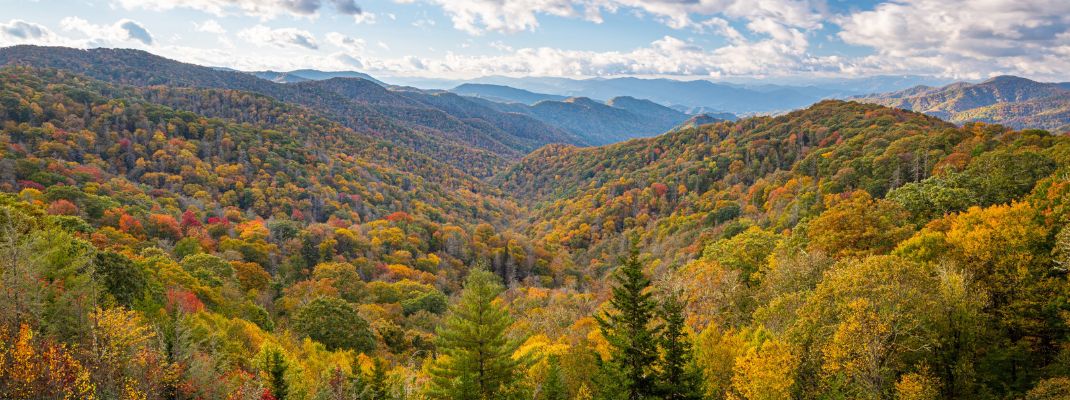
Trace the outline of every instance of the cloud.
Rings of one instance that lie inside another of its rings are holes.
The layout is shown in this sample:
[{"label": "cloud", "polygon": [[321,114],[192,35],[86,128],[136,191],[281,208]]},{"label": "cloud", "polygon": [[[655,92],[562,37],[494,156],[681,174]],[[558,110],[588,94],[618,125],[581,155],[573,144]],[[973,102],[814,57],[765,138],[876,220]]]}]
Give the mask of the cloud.
[{"label": "cloud", "polygon": [[127,37],[141,42],[146,45],[152,45],[154,40],[150,32],[142,25],[132,20],[125,20],[118,23],[118,27],[125,31]]},{"label": "cloud", "polygon": [[964,0],[916,0],[912,1],[895,1],[878,5],[874,9],[837,17],[835,22],[843,28],[838,35],[845,42],[874,49],[877,54],[859,59],[854,68],[878,71],[899,70],[918,71],[962,78],[982,78],[993,74],[1010,73],[1037,76],[1065,76],[1065,71],[1070,70],[1070,2],[1063,0],[991,0],[983,2]]},{"label": "cloud", "polygon": [[422,0],[439,6],[451,19],[455,28],[476,35],[489,31],[509,33],[536,29],[539,25],[539,15],[579,18],[598,23],[603,21],[603,13],[615,13],[626,9],[653,16],[666,25],[676,29],[701,29],[704,22],[696,22],[693,17],[722,15],[732,18],[754,19],[761,18],[775,20],[786,26],[813,29],[821,27],[823,2],[805,0],[555,0]]},{"label": "cloud", "polygon": [[354,15],[354,19],[355,23],[360,24],[366,24],[371,25],[377,23],[377,14],[369,12],[362,12]]},{"label": "cloud", "polygon": [[364,52],[366,44],[363,39],[353,38],[337,32],[331,32],[326,35],[327,42],[336,47],[338,47],[349,53],[356,54],[361,54]]},{"label": "cloud", "polygon": [[[315,17],[321,9],[325,9],[324,0],[112,0],[113,3],[127,10],[140,9],[156,11],[166,11],[181,8],[192,9],[219,16],[233,15],[237,14],[258,17],[262,19],[271,19],[283,15],[288,15],[300,17]],[[362,13],[362,9],[352,0],[328,0],[332,5],[335,11],[347,15],[358,15]]]},{"label": "cloud", "polygon": [[46,27],[42,25],[31,22],[16,19],[12,19],[6,23],[0,22],[0,46],[7,46],[23,44],[51,45],[68,46],[77,46],[77,43],[72,42],[58,35]]},{"label": "cloud", "polygon": [[14,19],[5,24],[0,24],[0,30],[4,35],[19,39],[31,40],[36,39],[40,39],[51,33],[45,26],[20,20]]},{"label": "cloud", "polygon": [[369,71],[406,75],[467,77],[485,75],[544,76],[615,76],[628,75],[651,76],[700,76],[711,77],[738,76],[789,75],[801,72],[834,72],[839,59],[833,58],[813,57],[804,52],[808,44],[801,35],[792,35],[792,42],[787,45],[773,39],[743,42],[710,50],[673,36],[666,36],[647,45],[627,51],[581,51],[542,47],[514,49],[507,47],[499,47],[506,55],[470,56],[450,53],[440,58],[425,58],[409,57],[398,59],[362,59],[363,64]]},{"label": "cloud", "polygon": [[315,36],[307,31],[291,28],[286,28],[272,29],[262,25],[255,26],[238,32],[238,37],[250,43],[260,46],[272,46],[281,48],[298,47],[313,50],[319,49]]},{"label": "cloud", "polygon": [[361,7],[356,4],[354,0],[333,0],[334,6],[337,11],[343,14],[350,15],[359,15],[363,13]]},{"label": "cloud", "polygon": [[217,21],[213,20],[207,20],[202,23],[198,24],[197,22],[193,23],[195,31],[210,33],[218,34],[222,34],[226,33],[226,29],[223,28]]},{"label": "cloud", "polygon": [[[566,17],[574,17],[580,14],[571,0],[514,0],[510,1],[492,0],[426,0],[441,7],[451,19],[455,28],[476,35],[481,34],[486,30],[510,33],[528,30],[532,30],[538,26],[537,14],[545,14]],[[592,5],[594,14],[597,15],[597,6]]]},{"label": "cloud", "polygon": [[105,47],[138,42],[149,47],[154,44],[154,37],[141,23],[128,19],[122,19],[110,25],[99,25],[91,23],[84,19],[77,17],[66,17],[60,21],[60,25],[63,30],[76,32],[85,36],[76,47]]}]

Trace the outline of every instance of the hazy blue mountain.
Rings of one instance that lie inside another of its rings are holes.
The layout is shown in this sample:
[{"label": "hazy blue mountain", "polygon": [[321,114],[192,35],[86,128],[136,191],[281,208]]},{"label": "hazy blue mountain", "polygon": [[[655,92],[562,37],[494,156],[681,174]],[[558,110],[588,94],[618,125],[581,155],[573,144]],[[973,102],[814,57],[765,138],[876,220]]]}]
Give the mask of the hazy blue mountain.
[{"label": "hazy blue mountain", "polygon": [[690,128],[695,128],[703,125],[727,121],[724,119],[719,118],[706,114],[697,114],[692,116],[687,120],[677,126],[673,130],[685,129]]},{"label": "hazy blue mountain", "polygon": [[[405,83],[424,88],[440,87],[457,82],[456,86],[481,85],[496,86],[495,90],[504,93],[512,89],[550,96],[573,97],[586,97],[597,100],[607,100],[621,95],[645,99],[667,106],[681,106],[696,113],[711,113],[730,112],[736,114],[776,113],[804,107],[822,99],[847,97],[870,93],[900,90],[919,85],[941,85],[949,82],[943,79],[909,75],[899,76],[878,76],[859,78],[811,79],[803,80],[744,80],[733,82],[714,82],[707,80],[684,81],[671,79],[605,78],[580,79],[537,77],[518,78],[499,76],[483,77],[461,82],[446,80],[399,78]],[[509,96],[480,93],[482,97],[500,101],[515,101],[529,103]]]},{"label": "hazy blue mountain", "polygon": [[259,78],[278,83],[295,83],[310,80],[305,78],[285,72],[265,71],[250,72],[251,74]]},{"label": "hazy blue mountain", "polygon": [[308,69],[304,69],[286,72],[264,71],[248,72],[260,78],[279,83],[296,83],[311,80],[325,80],[335,78],[359,78],[374,82],[382,86],[386,86],[387,84],[367,74],[354,71],[323,71]]},{"label": "hazy blue mountain", "polygon": [[669,107],[688,115],[706,115],[720,119],[731,121],[740,119],[734,114],[713,109],[709,107],[701,106],[693,107],[681,105],[674,105]]},{"label": "hazy blue mountain", "polygon": [[468,83],[457,86],[449,91],[466,96],[478,97],[497,102],[532,104],[546,100],[563,100],[567,98],[566,96],[553,95],[533,92],[526,90],[501,85],[485,84]]}]

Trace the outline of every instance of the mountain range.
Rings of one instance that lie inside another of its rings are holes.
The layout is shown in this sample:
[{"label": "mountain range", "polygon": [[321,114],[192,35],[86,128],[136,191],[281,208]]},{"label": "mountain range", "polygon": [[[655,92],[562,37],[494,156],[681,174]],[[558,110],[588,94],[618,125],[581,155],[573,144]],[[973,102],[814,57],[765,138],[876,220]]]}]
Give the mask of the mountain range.
[{"label": "mountain range", "polygon": [[[0,51],[0,398],[277,399],[570,399],[620,399],[644,389],[643,398],[1063,399],[1070,390],[1070,306],[1065,265],[1070,264],[1070,136],[982,123],[959,125],[919,112],[855,101],[823,100],[795,111],[725,121],[632,96],[550,98],[518,103],[379,83],[357,77],[267,80],[248,73],[185,64],[139,51],[17,47]],[[1062,86],[1002,79],[988,85],[996,104],[1022,104],[1060,98]],[[986,92],[957,85],[975,104],[983,107]],[[654,137],[632,137],[669,126],[673,128]],[[492,87],[502,96],[530,95]]]},{"label": "mountain range", "polygon": [[20,65],[66,69],[109,82],[142,86],[161,85],[239,90],[257,93],[315,109],[352,129],[424,152],[476,176],[488,176],[492,171],[541,146],[552,143],[583,145],[601,144],[664,132],[689,118],[684,113],[651,104],[637,105],[628,110],[588,101],[562,101],[525,109],[442,91],[426,91],[408,87],[386,86],[376,80],[362,78],[363,74],[345,72],[293,71],[282,75],[261,73],[251,74],[178,62],[137,50],[115,49],[84,50],[33,46],[16,46],[0,49],[0,65]]},{"label": "mountain range", "polygon": [[358,78],[368,80],[384,86],[386,86],[386,84],[365,73],[353,71],[323,71],[308,69],[304,69],[286,72],[266,71],[261,71],[249,72],[253,75],[263,79],[279,83],[294,83],[312,80],[325,80],[335,78]]},{"label": "mountain range", "polygon": [[959,82],[940,87],[919,86],[895,92],[856,97],[853,100],[918,111],[956,123],[978,122],[999,123],[1019,129],[1028,128],[1044,129],[1059,132],[1070,131],[1070,83],[1044,83],[1013,76],[998,76],[977,84]]}]

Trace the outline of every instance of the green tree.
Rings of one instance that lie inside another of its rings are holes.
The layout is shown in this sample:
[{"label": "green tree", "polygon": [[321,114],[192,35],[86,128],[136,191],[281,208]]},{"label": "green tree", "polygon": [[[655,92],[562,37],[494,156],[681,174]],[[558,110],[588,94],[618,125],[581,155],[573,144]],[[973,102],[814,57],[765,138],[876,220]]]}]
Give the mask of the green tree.
[{"label": "green tree", "polygon": [[689,400],[702,398],[701,374],[693,360],[692,346],[685,330],[684,304],[679,301],[675,295],[670,295],[664,300],[661,311],[664,324],[660,339],[663,357],[661,365],[660,386],[660,396],[664,399]]},{"label": "green tree", "polygon": [[475,270],[468,277],[458,303],[451,307],[443,325],[437,330],[439,354],[430,367],[431,385],[428,394],[431,398],[465,400],[508,398],[517,391],[519,375],[516,371],[527,361],[512,358],[520,343],[506,338],[506,333],[513,321],[506,309],[494,300],[503,289],[497,276],[487,271]]},{"label": "green tree", "polygon": [[386,375],[387,369],[386,362],[381,358],[375,358],[373,362],[373,366],[368,383],[366,394],[362,399],[371,400],[390,400],[389,386]]},{"label": "green tree", "polygon": [[281,350],[273,346],[268,346],[263,351],[262,363],[261,368],[273,396],[277,400],[285,400],[289,392],[289,386],[285,378],[288,368],[288,364],[284,355]]},{"label": "green tree", "polygon": [[375,349],[375,341],[367,321],[360,317],[352,305],[342,299],[327,297],[321,297],[314,300],[299,310],[294,318],[293,325],[295,331],[323,344],[329,349],[352,349],[366,353]]},{"label": "green tree", "polygon": [[566,386],[563,378],[559,360],[557,356],[550,356],[547,361],[547,374],[542,387],[542,393],[538,398],[542,400],[566,400],[568,395]]},{"label": "green tree", "polygon": [[104,292],[112,296],[116,303],[129,307],[133,306],[135,301],[140,300],[145,296],[146,290],[148,284],[144,273],[139,266],[122,254],[108,251],[96,253],[96,266],[95,270],[96,278],[103,284]]},{"label": "green tree", "polygon": [[659,359],[657,341],[659,328],[654,325],[657,305],[649,291],[650,281],[645,277],[638,255],[638,248],[633,241],[629,256],[621,261],[621,265],[614,274],[616,284],[612,290],[613,297],[608,301],[611,309],[595,317],[601,332],[610,346],[611,359],[603,363],[604,368],[609,368],[608,375],[620,374],[623,381],[617,383],[621,385],[625,396],[631,400],[653,398],[656,394],[657,373],[655,367]]}]

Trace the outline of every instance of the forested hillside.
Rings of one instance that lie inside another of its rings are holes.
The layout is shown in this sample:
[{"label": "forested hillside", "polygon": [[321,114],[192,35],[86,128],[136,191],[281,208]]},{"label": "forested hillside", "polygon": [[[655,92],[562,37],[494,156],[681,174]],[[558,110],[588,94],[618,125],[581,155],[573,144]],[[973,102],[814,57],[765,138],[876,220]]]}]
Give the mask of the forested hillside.
[{"label": "forested hillside", "polygon": [[1013,76],[999,76],[978,84],[957,83],[938,88],[921,86],[902,91],[858,97],[857,100],[922,112],[957,123],[974,122],[998,123],[1017,128],[1037,128],[1060,132],[1070,131],[1070,86],[1065,83],[1044,83]]},{"label": "forested hillside", "polygon": [[[527,116],[490,109],[483,100],[340,79],[281,84],[165,61],[151,65],[122,64],[140,58],[109,50],[89,52],[21,48],[0,50],[0,64],[36,64],[0,68],[0,398],[27,399],[751,399],[1059,399],[1070,395],[1070,281],[1070,136],[977,123],[960,127],[924,114],[857,102],[824,101],[788,114],[682,127],[659,136],[598,147],[539,143],[546,138],[575,138]],[[652,112],[644,101],[618,98],[615,105]]]},{"label": "forested hillside", "polygon": [[484,107],[476,112],[493,115],[485,119],[455,114],[389,91],[374,82],[357,78],[339,78],[290,84],[275,83],[241,72],[220,70],[173,61],[137,50],[111,49],[80,50],[54,47],[16,46],[0,49],[0,65],[20,65],[38,67],[60,68],[109,82],[139,86],[161,85],[239,90],[270,96],[278,100],[312,108],[322,115],[356,131],[374,136],[446,162],[474,176],[488,176],[514,159],[543,144],[552,143],[568,143],[583,144],[558,129],[522,116],[495,112]]}]

